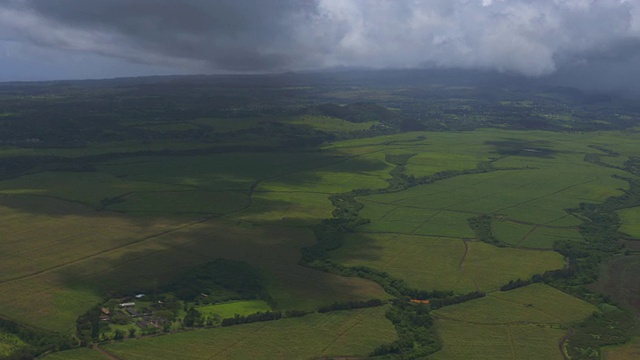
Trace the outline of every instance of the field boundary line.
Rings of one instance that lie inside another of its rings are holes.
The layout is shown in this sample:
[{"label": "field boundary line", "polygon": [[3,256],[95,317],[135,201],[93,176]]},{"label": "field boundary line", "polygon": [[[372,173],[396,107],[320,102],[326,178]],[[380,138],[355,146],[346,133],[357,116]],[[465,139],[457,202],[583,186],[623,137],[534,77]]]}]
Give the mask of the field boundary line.
[{"label": "field boundary line", "polygon": [[514,245],[518,246],[522,246],[522,242],[523,243],[540,227],[538,225],[534,225],[519,241]]},{"label": "field boundary line", "polygon": [[516,360],[517,358],[514,345],[513,342],[513,340],[509,325],[508,324],[505,328],[507,335],[507,339],[508,339],[513,359]]},{"label": "field boundary line", "polygon": [[108,358],[112,360],[122,360],[111,353],[106,350],[102,348],[97,344],[93,344],[92,347],[93,350],[97,351]]},{"label": "field boundary line", "polygon": [[[541,224],[530,222],[515,219],[508,217],[504,217],[499,221],[520,225],[535,226],[543,228],[555,229],[572,230],[578,230],[579,226],[563,226],[551,225]],[[556,220],[551,220],[554,221]]]},{"label": "field boundary line", "polygon": [[459,270],[460,272],[464,272],[464,266],[469,248],[468,244],[466,239],[462,239],[465,249],[462,257],[459,263]]},{"label": "field boundary line", "polygon": [[362,322],[363,318],[363,316],[361,315],[357,317],[357,318],[351,326],[350,326],[342,332],[338,334],[338,336],[328,345],[322,349],[321,354],[324,355],[326,351],[345,335]]}]

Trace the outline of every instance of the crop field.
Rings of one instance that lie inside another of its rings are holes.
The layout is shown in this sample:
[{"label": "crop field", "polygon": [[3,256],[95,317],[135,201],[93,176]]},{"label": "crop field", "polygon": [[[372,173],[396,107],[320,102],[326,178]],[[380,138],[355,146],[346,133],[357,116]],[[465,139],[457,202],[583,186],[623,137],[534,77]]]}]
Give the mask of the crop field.
[{"label": "crop field", "polygon": [[369,354],[380,344],[393,342],[397,337],[393,325],[384,317],[385,307],[371,309],[314,314],[302,317],[268,322],[248,324],[216,329],[186,332],[174,335],[109,344],[103,348],[123,360],[146,359],[150,358],[157,359],[244,359],[311,358],[337,356],[363,356]]},{"label": "crop field", "polygon": [[558,240],[582,241],[582,238],[576,227],[553,227],[527,224],[523,224],[506,221],[498,221],[492,221],[492,229],[497,239],[509,245],[517,247],[543,249],[551,249],[554,242]]},{"label": "crop field", "polygon": [[628,255],[626,256],[618,256],[611,259],[601,266],[601,272],[597,282],[593,286],[598,290],[616,299],[621,305],[640,314],[640,283],[638,280],[638,274],[640,274],[640,255]]},{"label": "crop field", "polygon": [[434,355],[434,359],[562,359],[559,343],[565,332],[564,327],[587,317],[595,311],[597,307],[543,284],[534,284],[506,292],[493,292],[482,298],[440,309],[434,312],[436,319],[436,326],[443,342],[443,349]]},{"label": "crop field", "polygon": [[479,290],[486,291],[498,288],[511,280],[530,278],[533,274],[540,274],[546,271],[563,268],[563,258],[556,252],[524,250],[508,248],[500,248],[480,242],[463,241],[459,239],[389,234],[359,234],[348,237],[346,245],[333,253],[332,257],[348,266],[365,265],[389,272],[392,276],[406,280],[413,287],[432,290],[453,290],[459,292],[467,292]]},{"label": "crop field", "polygon": [[635,338],[629,343],[624,345],[618,346],[605,347],[603,350],[603,360],[632,360],[640,358],[640,338]]},{"label": "crop field", "polygon": [[567,325],[585,318],[598,309],[590,304],[549,286],[542,284],[533,284],[528,286],[504,292],[500,291],[489,293],[486,297],[439,309],[434,312],[434,316],[441,319],[487,325],[524,323],[531,324],[560,324]]},{"label": "crop field", "polygon": [[624,233],[634,238],[640,239],[640,207],[635,207],[617,211],[620,218],[621,225],[619,230]]},{"label": "crop field", "polygon": [[[381,206],[411,209],[414,215],[409,219],[417,221],[426,218],[435,211],[445,210],[463,212],[471,214],[500,214],[509,218],[536,224],[577,225],[577,218],[567,224],[567,214],[563,209],[575,207],[582,202],[593,202],[602,201],[608,197],[621,194],[618,188],[626,187],[626,183],[608,176],[587,172],[579,174],[580,179],[569,176],[531,170],[512,170],[461,176],[426,185],[417,186],[401,192],[367,196],[360,198],[367,207]],[[384,210],[370,210],[368,214],[372,212],[384,213]]]},{"label": "crop field", "polygon": [[454,321],[436,320],[436,328],[441,338],[443,346],[442,350],[429,357],[438,360],[462,360],[469,359],[490,360],[503,359],[507,360],[526,359],[553,359],[562,360],[563,356],[559,349],[559,343],[566,331],[558,328],[536,325],[476,325]]}]

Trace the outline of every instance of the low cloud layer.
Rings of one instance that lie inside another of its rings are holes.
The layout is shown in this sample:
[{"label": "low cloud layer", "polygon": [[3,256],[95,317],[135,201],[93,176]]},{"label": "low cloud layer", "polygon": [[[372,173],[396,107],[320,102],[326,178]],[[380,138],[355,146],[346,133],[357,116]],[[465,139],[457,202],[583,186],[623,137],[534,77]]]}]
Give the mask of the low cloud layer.
[{"label": "low cloud layer", "polygon": [[4,41],[77,54],[82,53],[126,60],[132,63],[173,68],[185,72],[259,72],[315,69],[342,66],[385,68],[460,68],[493,70],[535,76],[552,74],[559,69],[607,64],[614,66],[634,66],[640,55],[640,0],[301,0],[37,0],[9,0],[0,3],[0,35]]}]

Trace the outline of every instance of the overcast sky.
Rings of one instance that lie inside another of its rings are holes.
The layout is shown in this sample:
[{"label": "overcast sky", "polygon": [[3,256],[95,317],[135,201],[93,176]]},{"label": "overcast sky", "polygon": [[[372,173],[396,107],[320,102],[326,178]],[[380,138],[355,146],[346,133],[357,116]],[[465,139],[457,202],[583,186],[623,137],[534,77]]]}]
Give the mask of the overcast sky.
[{"label": "overcast sky", "polygon": [[493,70],[530,76],[545,76],[562,73],[584,76],[597,70],[600,80],[629,82],[630,74],[640,74],[640,0],[0,0],[0,81],[15,80],[70,79],[160,74],[281,72],[339,67],[406,68],[431,68],[436,67]]}]

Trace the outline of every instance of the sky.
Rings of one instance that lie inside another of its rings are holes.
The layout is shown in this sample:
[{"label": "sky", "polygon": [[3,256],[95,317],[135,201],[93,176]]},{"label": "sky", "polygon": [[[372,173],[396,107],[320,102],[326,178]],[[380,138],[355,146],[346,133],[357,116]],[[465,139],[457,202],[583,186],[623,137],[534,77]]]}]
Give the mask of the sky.
[{"label": "sky", "polygon": [[259,73],[318,70],[340,67],[369,68],[453,68],[487,70],[534,77],[562,76],[576,80],[612,86],[630,86],[640,75],[640,0],[0,0],[0,81],[102,78],[145,75]]}]

